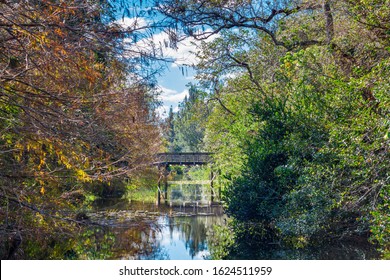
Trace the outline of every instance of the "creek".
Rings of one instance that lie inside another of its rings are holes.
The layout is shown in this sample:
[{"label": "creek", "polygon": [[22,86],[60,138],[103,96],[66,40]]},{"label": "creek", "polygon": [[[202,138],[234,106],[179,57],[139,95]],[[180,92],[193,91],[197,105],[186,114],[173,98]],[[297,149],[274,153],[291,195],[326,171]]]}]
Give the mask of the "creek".
[{"label": "creek", "polygon": [[[138,201],[130,201],[123,199],[104,199],[95,201],[92,208],[87,214],[91,222],[102,225],[81,235],[84,240],[80,243],[88,245],[79,246],[74,256],[68,254],[67,258],[151,260],[200,260],[212,258],[210,251],[212,238],[214,242],[214,249],[221,250],[231,250],[223,247],[224,242],[218,242],[218,236],[215,226],[225,227],[227,218],[221,205],[210,202],[209,185],[170,185],[168,200],[160,205]],[[257,241],[253,243],[252,234],[248,233],[249,238],[235,240],[234,249],[228,254],[227,258],[250,259],[374,259],[379,257],[377,252],[373,246],[367,242],[358,240],[351,242],[337,241],[333,244],[324,244],[319,247],[299,249],[283,248],[282,244],[265,244]]]},{"label": "creek", "polygon": [[106,199],[96,201],[93,206],[93,210],[88,213],[89,218],[94,222],[104,226],[105,230],[105,235],[113,237],[110,259],[149,259],[160,260],[164,259],[183,260],[190,260],[209,259],[210,255],[208,243],[208,237],[213,231],[214,226],[224,224],[226,218],[220,205],[207,200],[207,196],[203,191],[202,185],[170,186],[169,196],[171,200],[161,204],[134,201],[130,202],[122,199]]}]

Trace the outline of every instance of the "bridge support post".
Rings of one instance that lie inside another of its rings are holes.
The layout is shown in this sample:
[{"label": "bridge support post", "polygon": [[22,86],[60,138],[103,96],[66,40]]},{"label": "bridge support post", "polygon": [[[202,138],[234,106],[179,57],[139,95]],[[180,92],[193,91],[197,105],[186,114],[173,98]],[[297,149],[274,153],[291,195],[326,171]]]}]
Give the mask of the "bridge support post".
[{"label": "bridge support post", "polygon": [[[159,165],[158,167],[159,173],[158,171],[159,177],[158,181],[157,200],[157,205],[160,205],[161,203],[161,198],[163,198],[165,202],[166,203],[167,203],[168,195],[168,165],[162,165],[164,166]],[[162,185],[164,185],[164,189],[162,191]]]},{"label": "bridge support post", "polygon": [[158,169],[158,177],[159,175],[158,181],[157,198],[157,205],[159,206],[161,203],[161,199],[162,195],[161,190],[161,181],[164,180],[165,176],[165,173],[161,166],[159,164]]},{"label": "bridge support post", "polygon": [[167,204],[168,196],[168,165],[166,165],[164,169],[164,199],[166,204]]},{"label": "bridge support post", "polygon": [[160,177],[158,180],[157,195],[157,205],[160,205],[161,203],[161,199],[160,184]]},{"label": "bridge support post", "polygon": [[215,193],[213,184],[214,174],[212,170],[211,169],[210,176],[210,180],[211,196],[211,202],[214,202],[215,197]]},{"label": "bridge support post", "polygon": [[161,203],[161,190],[160,192],[161,188],[161,182],[160,184],[161,180],[161,176],[158,181],[158,185],[157,196],[157,205],[159,206]]}]

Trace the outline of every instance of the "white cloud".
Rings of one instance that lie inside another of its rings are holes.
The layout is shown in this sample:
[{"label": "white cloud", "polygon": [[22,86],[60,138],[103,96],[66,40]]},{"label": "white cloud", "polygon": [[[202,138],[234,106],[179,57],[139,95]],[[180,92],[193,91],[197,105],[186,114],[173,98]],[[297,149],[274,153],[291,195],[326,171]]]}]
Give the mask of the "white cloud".
[{"label": "white cloud", "polygon": [[164,51],[167,56],[172,58],[176,61],[173,64],[177,66],[180,65],[195,65],[198,61],[196,56],[196,52],[197,48],[198,48],[197,43],[193,38],[187,38],[177,44],[177,49],[165,49]]},{"label": "white cloud", "polygon": [[162,86],[159,86],[161,93],[159,97],[159,98],[163,103],[163,105],[158,108],[157,112],[160,117],[164,118],[168,117],[169,112],[171,105],[173,108],[173,112],[176,112],[175,113],[179,111],[178,103],[182,101],[187,96],[188,98],[188,90],[186,89],[180,92],[172,89],[166,88]]},{"label": "white cloud", "polygon": [[186,89],[181,92],[179,92],[175,90],[163,87],[164,86],[159,86],[160,90],[161,88],[161,93],[160,98],[164,103],[171,102],[176,103],[181,101],[186,97],[184,96],[188,96],[188,90]]},{"label": "white cloud", "polygon": [[171,67],[176,67],[182,65],[194,65],[198,62],[195,54],[197,47],[195,40],[192,38],[187,38],[177,43],[177,48],[172,48],[170,45],[170,40],[169,35],[164,32],[160,32],[151,38],[144,39],[137,43],[138,48],[149,48],[152,46],[156,47],[161,53],[164,58],[169,58],[173,60]]},{"label": "white cloud", "polygon": [[[164,58],[169,58],[173,60],[171,67],[176,67],[185,65],[190,66],[197,64],[198,60],[196,55],[200,42],[191,37],[186,38],[177,43],[176,48],[171,47],[170,35],[165,32],[160,32],[150,37],[141,39],[136,44],[132,39],[128,38],[124,40],[128,45],[129,54],[140,53],[153,53],[153,47],[158,51],[158,55],[160,55]],[[148,25],[147,19],[142,18],[125,18],[116,22],[124,27],[137,28]],[[206,41],[212,41],[217,35],[209,37]]]},{"label": "white cloud", "polygon": [[162,118],[166,118],[168,116],[169,108],[168,106],[164,105],[159,107],[158,106],[157,111],[156,109],[158,115]]},{"label": "white cloud", "polygon": [[[183,65],[187,65],[192,66],[198,64],[198,59],[196,54],[199,49],[201,42],[196,40],[192,37],[188,37],[181,41],[177,45],[177,49],[167,48],[163,48],[163,52],[165,56],[170,57],[174,59],[174,63],[172,63],[171,67],[177,67]],[[169,41],[169,36],[165,32],[162,36],[164,37],[164,40]],[[215,39],[217,35],[215,35],[204,41],[208,42]]]},{"label": "white cloud", "polygon": [[[168,116],[170,108],[170,106],[166,105],[162,105],[164,106],[160,106],[157,110],[158,115],[163,118],[169,117]],[[172,105],[173,109],[173,112],[176,113],[179,111],[179,107],[177,106],[173,107]]]},{"label": "white cloud", "polygon": [[[146,54],[154,54],[161,58],[168,59],[172,62],[169,68],[176,68],[182,66],[190,66],[198,64],[196,53],[199,49],[201,42],[189,37],[178,42],[176,48],[172,48],[169,34],[162,32],[150,36],[150,30],[146,29],[142,29],[142,27],[147,27],[150,23],[144,18],[125,18],[115,22],[125,28],[135,29],[139,29],[138,35],[138,41],[136,41],[135,37],[131,37],[124,39],[125,49],[126,49],[122,55],[130,57],[139,57]],[[182,79],[191,81],[194,79],[192,71],[188,77],[186,77],[170,77],[163,83],[171,88],[167,88],[160,86],[161,93],[159,98],[162,102],[162,106],[157,109],[158,113],[162,118],[167,117],[170,108],[172,105],[174,113],[179,110],[178,105],[188,94],[188,89],[180,91],[182,87]],[[207,42],[211,41],[217,37],[217,35],[207,38]],[[180,86],[180,90],[173,90],[174,86]],[[136,65],[136,67],[144,67],[141,65]],[[173,73],[179,72],[177,68]]]}]

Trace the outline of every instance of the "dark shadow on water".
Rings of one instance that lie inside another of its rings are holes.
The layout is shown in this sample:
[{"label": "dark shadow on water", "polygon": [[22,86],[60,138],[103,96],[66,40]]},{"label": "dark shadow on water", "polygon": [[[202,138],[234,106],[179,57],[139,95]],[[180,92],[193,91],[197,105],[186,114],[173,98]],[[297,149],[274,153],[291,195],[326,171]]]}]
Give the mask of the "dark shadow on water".
[{"label": "dark shadow on water", "polygon": [[[225,234],[215,234],[210,243],[211,251],[218,253],[217,257],[225,259],[243,259],[266,260],[365,260],[380,259],[380,255],[375,246],[368,241],[366,236],[350,236],[343,239],[336,239],[332,240],[324,236],[313,239],[305,245],[294,243],[297,245],[283,243],[280,239],[276,238],[277,234],[272,234],[270,230],[264,230],[260,235],[261,227],[254,231],[252,224],[248,229],[231,225],[227,227],[224,227],[216,232],[223,232],[225,229]],[[229,236],[235,235],[233,239]],[[227,244],[222,246],[219,244]],[[232,234],[226,234],[227,232]]]},{"label": "dark shadow on water", "polygon": [[226,259],[236,259],[281,260],[362,260],[379,259],[380,255],[371,244],[367,244],[344,242],[337,242],[339,243],[327,244],[322,244],[322,246],[314,247],[310,247],[303,249],[288,249],[278,245],[266,246],[253,246],[245,248],[245,245],[238,246],[242,251],[233,250]]}]

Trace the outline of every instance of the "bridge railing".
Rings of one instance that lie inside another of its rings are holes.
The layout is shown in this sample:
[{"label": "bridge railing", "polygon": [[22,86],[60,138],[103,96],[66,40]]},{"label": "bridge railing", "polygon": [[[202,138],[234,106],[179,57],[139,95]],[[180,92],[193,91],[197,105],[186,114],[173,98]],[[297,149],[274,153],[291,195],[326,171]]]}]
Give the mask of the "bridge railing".
[{"label": "bridge railing", "polygon": [[211,162],[212,158],[211,157],[212,153],[198,153],[192,152],[194,153],[160,153],[156,155],[156,160],[157,160],[156,164],[186,164],[190,165],[197,164],[207,164]]}]

